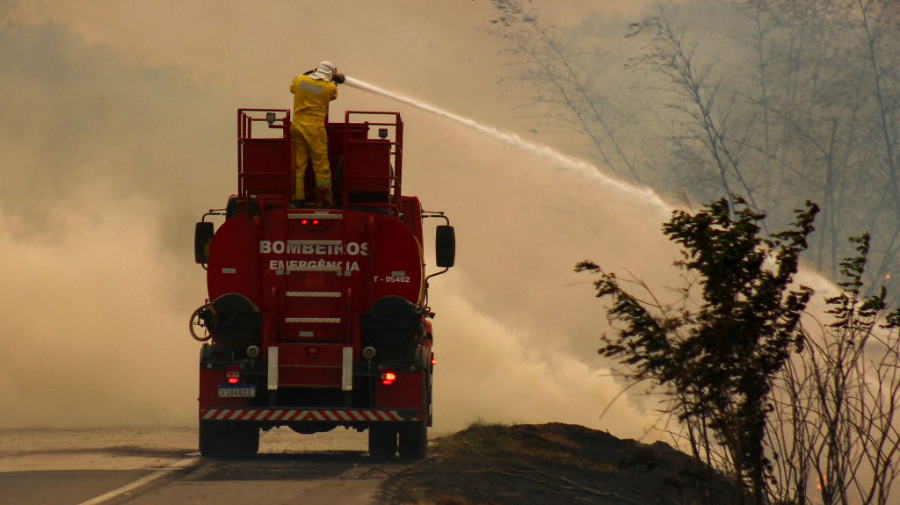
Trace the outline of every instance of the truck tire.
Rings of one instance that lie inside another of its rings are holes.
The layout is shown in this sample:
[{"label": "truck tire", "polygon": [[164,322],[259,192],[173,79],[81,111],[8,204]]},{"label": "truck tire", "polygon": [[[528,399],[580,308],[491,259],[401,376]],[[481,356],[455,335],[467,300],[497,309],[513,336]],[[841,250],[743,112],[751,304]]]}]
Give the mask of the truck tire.
[{"label": "truck tire", "polygon": [[207,421],[201,420],[199,430],[199,447],[201,455],[205,457],[227,459],[244,459],[251,458],[257,454],[259,443],[259,428],[251,424],[228,421]]},{"label": "truck tire", "polygon": [[401,458],[406,459],[422,459],[426,457],[427,453],[427,424],[424,420],[420,422],[405,423],[398,427],[399,441],[399,453]]},{"label": "truck tire", "polygon": [[207,421],[201,420],[199,424],[199,448],[200,452],[203,457],[219,458],[224,458],[228,455],[229,443],[227,424],[226,422]]},{"label": "truck tire", "polygon": [[235,423],[235,436],[232,445],[232,450],[229,456],[235,459],[247,459],[255,457],[258,451],[259,445],[259,429],[255,424],[239,423]]},{"label": "truck tire", "polygon": [[371,458],[381,460],[393,458],[397,451],[398,446],[397,441],[398,436],[397,431],[393,425],[386,424],[374,424],[369,427],[368,434],[369,453]]}]

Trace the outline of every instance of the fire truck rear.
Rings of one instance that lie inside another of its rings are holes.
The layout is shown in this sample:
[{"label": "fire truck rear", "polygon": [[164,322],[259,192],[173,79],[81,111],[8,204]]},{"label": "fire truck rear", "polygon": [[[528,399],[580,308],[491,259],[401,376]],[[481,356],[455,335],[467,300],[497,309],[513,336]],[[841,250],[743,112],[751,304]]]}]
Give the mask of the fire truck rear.
[{"label": "fire truck rear", "polygon": [[[345,427],[367,432],[372,457],[422,458],[426,455],[427,431],[432,422],[433,336],[427,290],[429,278],[447,271],[454,263],[455,237],[444,213],[424,212],[417,197],[402,194],[403,124],[399,113],[347,111],[343,122],[327,123],[329,153],[335,197],[334,206],[294,208],[289,110],[242,109],[238,111],[238,191],[228,199],[226,209],[208,211],[195,229],[195,260],[207,269],[208,300],[191,315],[190,333],[200,342],[199,445],[203,456],[239,458],[252,456],[258,451],[260,431],[284,425],[305,434]],[[436,270],[428,275],[423,250],[423,221],[431,217],[444,222],[435,227]],[[310,169],[306,188],[316,189]],[[216,230],[213,219],[224,219]]]}]

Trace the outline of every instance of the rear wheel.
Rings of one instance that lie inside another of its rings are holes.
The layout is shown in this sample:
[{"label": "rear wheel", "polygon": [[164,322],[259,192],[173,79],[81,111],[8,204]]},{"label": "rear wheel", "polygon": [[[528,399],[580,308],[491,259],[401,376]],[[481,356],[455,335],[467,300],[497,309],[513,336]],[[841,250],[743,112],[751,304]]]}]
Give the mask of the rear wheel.
[{"label": "rear wheel", "polygon": [[422,459],[426,457],[427,451],[427,424],[423,420],[422,422],[406,423],[400,426],[398,430],[399,436],[399,451],[401,458],[408,459]]},{"label": "rear wheel", "polygon": [[218,422],[201,420],[199,426],[199,447],[201,455],[205,457],[222,458],[226,457],[228,452],[228,435],[225,422]]},{"label": "rear wheel", "polygon": [[235,438],[232,447],[232,454],[229,456],[238,459],[247,459],[256,456],[259,446],[259,429],[255,424],[239,423],[235,423]]},{"label": "rear wheel", "polygon": [[386,424],[373,424],[368,431],[369,455],[374,459],[386,459],[393,458],[397,451],[398,445],[397,440],[398,436],[397,431],[393,425]]},{"label": "rear wheel", "polygon": [[199,447],[202,456],[216,458],[239,459],[251,458],[257,454],[259,445],[259,428],[255,425],[230,421],[209,421],[201,420],[199,428]]}]

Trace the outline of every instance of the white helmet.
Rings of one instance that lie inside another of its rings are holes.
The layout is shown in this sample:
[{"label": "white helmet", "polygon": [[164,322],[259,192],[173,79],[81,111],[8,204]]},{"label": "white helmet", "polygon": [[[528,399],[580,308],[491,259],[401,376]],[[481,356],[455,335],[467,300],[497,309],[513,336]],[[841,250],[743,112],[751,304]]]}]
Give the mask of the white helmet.
[{"label": "white helmet", "polygon": [[313,80],[319,80],[332,81],[334,76],[335,70],[333,65],[328,61],[323,61],[319,63],[319,64],[315,72],[309,75]]}]

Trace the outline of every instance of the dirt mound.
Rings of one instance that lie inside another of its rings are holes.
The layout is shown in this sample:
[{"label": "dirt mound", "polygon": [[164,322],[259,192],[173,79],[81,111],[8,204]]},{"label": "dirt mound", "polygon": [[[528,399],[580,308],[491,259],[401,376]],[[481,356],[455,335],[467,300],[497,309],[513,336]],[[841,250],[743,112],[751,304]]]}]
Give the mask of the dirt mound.
[{"label": "dirt mound", "polygon": [[630,440],[621,440],[609,434],[574,425],[558,424],[504,426],[478,423],[461,432],[438,440],[431,449],[432,456],[390,478],[382,489],[382,502],[390,504],[449,505],[513,504],[518,505],[573,504],[673,504],[730,503],[734,498],[726,482],[688,456],[661,442],[649,445]]}]

